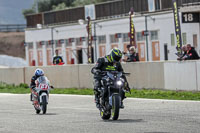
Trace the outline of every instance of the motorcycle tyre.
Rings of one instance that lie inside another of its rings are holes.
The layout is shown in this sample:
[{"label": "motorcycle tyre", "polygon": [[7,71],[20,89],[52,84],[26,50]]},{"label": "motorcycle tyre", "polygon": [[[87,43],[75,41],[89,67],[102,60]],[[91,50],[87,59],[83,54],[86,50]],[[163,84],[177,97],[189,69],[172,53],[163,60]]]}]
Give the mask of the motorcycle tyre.
[{"label": "motorcycle tyre", "polygon": [[42,108],[43,114],[46,114],[47,106],[47,101],[46,96],[42,96]]},{"label": "motorcycle tyre", "polygon": [[119,116],[120,104],[120,96],[118,95],[113,95],[112,100],[112,105],[111,114],[112,120],[117,120]]}]

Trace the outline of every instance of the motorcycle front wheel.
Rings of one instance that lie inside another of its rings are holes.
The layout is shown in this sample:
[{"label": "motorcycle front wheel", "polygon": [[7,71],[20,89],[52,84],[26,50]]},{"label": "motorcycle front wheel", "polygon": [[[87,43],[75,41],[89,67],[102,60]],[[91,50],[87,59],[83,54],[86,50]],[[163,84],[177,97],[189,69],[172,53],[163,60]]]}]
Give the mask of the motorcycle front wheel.
[{"label": "motorcycle front wheel", "polygon": [[119,116],[120,102],[120,96],[117,94],[116,94],[112,96],[112,107],[111,111],[112,117],[113,120],[117,120]]},{"label": "motorcycle front wheel", "polygon": [[42,96],[42,108],[43,114],[46,114],[47,106],[47,100],[46,96]]}]

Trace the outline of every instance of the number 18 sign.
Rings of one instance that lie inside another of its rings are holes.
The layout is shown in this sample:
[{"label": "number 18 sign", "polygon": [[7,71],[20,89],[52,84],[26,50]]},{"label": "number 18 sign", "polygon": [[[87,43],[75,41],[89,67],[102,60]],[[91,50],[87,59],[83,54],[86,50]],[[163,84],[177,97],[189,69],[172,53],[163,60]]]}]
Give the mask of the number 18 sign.
[{"label": "number 18 sign", "polygon": [[199,23],[200,21],[200,13],[196,12],[183,12],[182,15],[182,23]]}]

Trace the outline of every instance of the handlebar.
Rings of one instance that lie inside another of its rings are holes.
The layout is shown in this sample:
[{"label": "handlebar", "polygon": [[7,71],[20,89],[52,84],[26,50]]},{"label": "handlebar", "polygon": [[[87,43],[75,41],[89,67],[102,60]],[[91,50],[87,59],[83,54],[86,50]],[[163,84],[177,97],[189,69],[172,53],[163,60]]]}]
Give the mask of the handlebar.
[{"label": "handlebar", "polygon": [[[107,74],[107,72],[115,73],[119,73],[119,71],[101,71],[100,74],[103,75]],[[128,76],[132,73],[128,73],[122,72],[123,75],[126,75]]]}]

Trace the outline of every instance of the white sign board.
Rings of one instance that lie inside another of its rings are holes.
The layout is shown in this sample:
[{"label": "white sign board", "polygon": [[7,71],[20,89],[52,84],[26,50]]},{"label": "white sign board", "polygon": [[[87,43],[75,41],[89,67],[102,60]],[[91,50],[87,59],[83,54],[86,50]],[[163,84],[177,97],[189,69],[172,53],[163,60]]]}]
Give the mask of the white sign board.
[{"label": "white sign board", "polygon": [[148,4],[149,12],[151,12],[155,11],[155,0],[148,0]]},{"label": "white sign board", "polygon": [[91,20],[95,20],[96,18],[95,9],[95,5],[93,4],[89,5],[85,5],[85,19],[87,20],[88,15],[89,16]]}]

